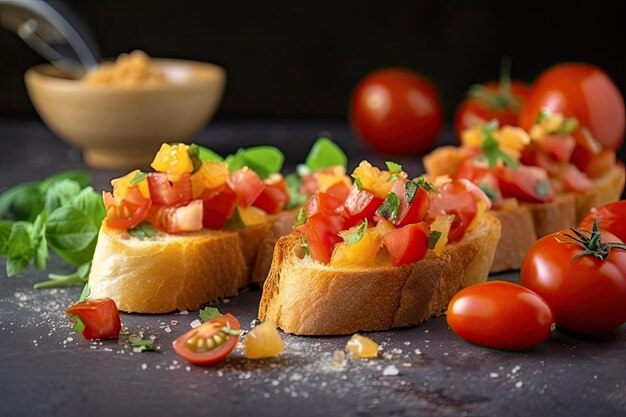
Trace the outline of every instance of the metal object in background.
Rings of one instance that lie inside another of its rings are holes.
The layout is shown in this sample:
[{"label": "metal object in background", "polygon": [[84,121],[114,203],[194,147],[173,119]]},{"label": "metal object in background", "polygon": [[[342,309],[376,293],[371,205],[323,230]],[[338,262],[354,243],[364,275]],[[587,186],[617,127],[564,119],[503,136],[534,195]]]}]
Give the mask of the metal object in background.
[{"label": "metal object in background", "polygon": [[100,60],[100,55],[96,42],[83,22],[63,1],[23,0],[0,0],[0,26],[16,33],[33,49],[61,70],[75,77],[80,77],[89,69],[97,65]]}]

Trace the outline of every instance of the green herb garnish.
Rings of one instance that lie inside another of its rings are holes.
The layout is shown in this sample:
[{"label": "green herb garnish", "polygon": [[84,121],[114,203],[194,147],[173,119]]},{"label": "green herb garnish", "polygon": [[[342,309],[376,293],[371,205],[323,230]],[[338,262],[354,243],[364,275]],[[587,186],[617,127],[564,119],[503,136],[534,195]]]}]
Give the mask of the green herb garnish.
[{"label": "green herb garnish", "polygon": [[305,207],[301,207],[298,213],[294,227],[297,227],[301,225],[305,224],[307,218],[307,214],[305,209],[303,208]]},{"label": "green herb garnish", "polygon": [[132,236],[141,240],[148,238],[154,237],[158,232],[147,222],[143,222],[131,229],[129,229],[129,232]]},{"label": "green herb garnish", "polygon": [[68,314],[68,317],[72,323],[73,329],[76,333],[81,333],[81,335],[86,328],[86,326],[79,316],[76,314]]},{"label": "green herb garnish", "polygon": [[552,113],[550,109],[546,108],[542,108],[539,114],[538,115],[535,123],[538,124],[539,124],[548,118],[551,114]]},{"label": "green herb garnish", "polygon": [[225,161],[228,165],[230,172],[240,169],[246,166],[258,174],[261,179],[267,179],[271,174],[279,172],[282,168],[284,160],[284,154],[278,149],[271,146],[257,146],[244,149],[240,149],[234,154],[226,156]]},{"label": "green herb garnish", "polygon": [[494,131],[498,128],[498,121],[494,119],[485,126],[483,130],[484,138],[481,147],[483,154],[482,160],[483,158],[488,162],[489,168],[496,168],[498,161],[502,161],[506,165],[513,169],[517,169],[517,162],[504,152],[500,148],[499,142],[495,138],[493,135]]},{"label": "green herb garnish", "polygon": [[313,171],[319,170],[327,167],[338,166],[347,167],[347,157],[338,145],[328,138],[324,137],[320,137],[313,145],[304,163]]},{"label": "green herb garnish", "polygon": [[356,177],[352,177],[354,178],[354,183],[356,186],[358,191],[364,190],[363,189],[363,185],[360,179],[361,178]]},{"label": "green herb garnish", "polygon": [[435,186],[424,178],[425,177],[417,177],[412,180],[413,184],[414,183],[418,186],[424,188],[426,191],[431,192],[435,190]]},{"label": "green herb garnish", "polygon": [[549,185],[547,180],[540,180],[535,186],[535,190],[539,196],[544,197],[548,196],[550,194],[550,190]]},{"label": "green herb garnish", "polygon": [[363,237],[368,225],[367,219],[365,219],[360,225],[355,228],[349,230],[345,232],[341,232],[340,235],[344,241],[349,246],[354,244],[360,241]]},{"label": "green herb garnish", "polygon": [[419,186],[412,181],[408,181],[405,186],[405,196],[407,203],[407,205],[410,205],[413,201]]},{"label": "green herb garnish", "polygon": [[402,167],[401,165],[391,161],[386,161],[385,163],[390,173],[391,172],[393,174],[398,174],[402,172]]},{"label": "green herb garnish", "polygon": [[155,352],[154,344],[154,340],[150,339],[145,339],[140,335],[130,335],[128,338],[128,342],[130,346],[134,352]]},{"label": "green herb garnish", "polygon": [[138,171],[135,175],[130,181],[130,184],[133,185],[137,185],[147,179],[148,175],[147,173],[140,171]]},{"label": "green herb garnish", "polygon": [[289,200],[285,207],[288,209],[294,208],[303,205],[307,200],[307,196],[299,192],[302,185],[302,181],[297,173],[291,173],[285,177],[289,195]]},{"label": "green herb garnish", "polygon": [[224,229],[229,230],[242,230],[246,227],[244,222],[240,215],[239,210],[235,208],[232,215],[231,216],[226,222],[224,226]]},{"label": "green herb garnish", "polygon": [[310,255],[310,249],[309,251],[308,241],[305,235],[300,235],[299,242],[300,246],[304,251],[306,255]]},{"label": "green herb garnish", "polygon": [[482,190],[492,203],[494,203],[499,200],[500,196],[500,194],[499,190],[493,188],[488,184],[483,181],[478,183],[479,188]]},{"label": "green herb garnish", "polygon": [[400,203],[400,199],[395,193],[391,192],[385,197],[385,199],[381,205],[377,210],[377,213],[391,220],[395,220],[397,219]]},{"label": "green herb garnish", "polygon": [[429,233],[428,240],[428,248],[432,250],[433,250],[441,237],[442,233],[439,231],[433,230]]},{"label": "green herb garnish", "polygon": [[569,118],[565,119],[561,127],[561,132],[565,134],[570,134],[577,130],[579,126],[579,121],[575,118]]},{"label": "green herb garnish", "polygon": [[218,309],[214,307],[206,307],[200,310],[199,311],[199,316],[201,321],[205,322],[221,316],[223,316],[222,315]]}]

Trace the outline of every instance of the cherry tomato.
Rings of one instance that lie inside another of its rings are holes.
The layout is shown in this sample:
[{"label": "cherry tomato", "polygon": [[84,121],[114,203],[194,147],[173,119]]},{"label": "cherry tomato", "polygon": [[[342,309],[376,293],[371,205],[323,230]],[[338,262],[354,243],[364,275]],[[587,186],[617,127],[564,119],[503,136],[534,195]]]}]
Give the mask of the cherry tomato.
[{"label": "cherry tomato", "polygon": [[150,192],[150,197],[154,205],[161,206],[170,206],[188,204],[192,198],[192,187],[189,173],[181,174],[179,179],[175,182],[170,182],[167,174],[155,172],[148,173],[148,184]]},{"label": "cherry tomato", "polygon": [[151,206],[151,200],[143,196],[136,185],[129,188],[124,198],[115,197],[109,192],[103,192],[103,198],[106,210],[106,226],[119,229],[129,229],[138,225],[147,217],[149,209]]},{"label": "cherry tomato", "polygon": [[579,227],[588,230],[592,230],[594,220],[597,216],[599,224],[599,229],[602,230],[607,231],[617,236],[621,241],[626,242],[626,201],[617,201],[592,210],[580,223]]},{"label": "cherry tomato", "polygon": [[181,357],[191,363],[197,365],[209,365],[224,360],[234,349],[237,343],[241,329],[238,320],[230,314],[226,314],[203,323],[199,326],[188,331],[173,341],[172,345],[176,353]]},{"label": "cherry tomato", "polygon": [[227,181],[228,185],[234,190],[237,196],[237,204],[240,206],[245,208],[251,206],[261,194],[266,186],[257,174],[249,168],[245,167],[244,168],[237,170],[232,173]]},{"label": "cherry tomato", "polygon": [[[626,251],[616,248],[608,249],[608,255],[602,260],[590,254],[579,256],[585,250],[583,246],[588,247],[597,253],[590,242],[591,233],[580,231],[585,237],[577,237],[574,231],[565,229],[538,240],[528,251],[523,261],[520,273],[522,284],[542,296],[555,312],[557,326],[578,333],[588,334],[609,332],[626,321]],[[608,232],[601,232],[600,245],[607,242],[621,242],[618,237]]]},{"label": "cherry tomato", "polygon": [[339,214],[331,213],[317,212],[307,218],[306,222],[300,229],[306,238],[309,250],[310,256],[315,259],[327,265],[330,261],[335,244],[343,240],[337,233],[344,229],[345,218]]},{"label": "cherry tomato", "polygon": [[559,112],[569,117],[575,117],[581,125],[589,129],[596,140],[606,147],[614,150],[619,148],[623,142],[626,123],[624,100],[618,88],[604,71],[596,66],[580,63],[564,63],[552,67],[543,72],[533,84],[531,93],[528,97],[520,115],[519,123],[521,127],[527,130],[534,124],[539,114],[543,108],[548,108],[555,112]]},{"label": "cherry tomato", "polygon": [[86,299],[75,304],[69,307],[66,312],[74,323],[75,328],[79,328],[80,325],[74,316],[78,317],[84,326],[82,333],[85,338],[89,340],[102,339],[117,339],[121,328],[121,323],[119,313],[116,304],[112,299],[106,298],[102,299]]},{"label": "cherry tomato", "polygon": [[215,230],[221,229],[232,215],[235,208],[237,195],[226,183],[213,189],[208,189],[203,192],[200,197],[203,202],[203,218],[202,216],[203,227]]},{"label": "cherry tomato", "polygon": [[270,214],[277,214],[282,210],[289,199],[288,191],[285,179],[281,175],[276,175],[275,177],[264,180],[265,187],[261,193],[254,202],[253,205]]},{"label": "cherry tomato", "polygon": [[466,99],[462,102],[457,111],[454,122],[455,132],[459,138],[462,131],[469,129],[480,123],[483,124],[495,119],[499,121],[500,126],[508,125],[517,126],[519,113],[522,106],[526,98],[530,92],[530,86],[526,83],[520,81],[512,80],[509,85],[506,81],[491,81],[471,90]]},{"label": "cherry tomato", "polygon": [[456,242],[462,239],[467,228],[475,217],[478,210],[476,200],[468,188],[468,184],[462,180],[457,180],[446,183],[439,187],[439,193],[433,197],[431,203],[429,211],[431,217],[436,217],[441,214],[452,214],[456,216],[451,226],[448,237],[448,242]]},{"label": "cherry tomato", "polygon": [[409,224],[421,222],[428,212],[430,205],[430,194],[422,187],[418,187],[410,203],[409,204],[407,193],[407,185],[409,181],[404,178],[398,178],[393,185],[391,192],[395,193],[399,199],[398,217],[391,222],[398,227],[402,227]]},{"label": "cherry tomato", "polygon": [[423,223],[414,223],[388,232],[383,239],[383,244],[387,249],[389,253],[391,261],[394,265],[399,266],[416,262],[422,259],[426,253],[428,248],[428,227]]},{"label": "cherry tomato", "polygon": [[401,68],[385,68],[373,72],[359,82],[351,99],[350,114],[352,126],[357,135],[366,143],[377,151],[393,154],[422,154],[431,149],[442,128],[443,116],[441,104],[434,86],[425,78],[413,71]]},{"label": "cherry tomato", "polygon": [[345,227],[349,228],[361,223],[364,219],[368,219],[369,222],[373,221],[377,209],[382,204],[383,200],[375,196],[367,190],[360,190],[355,186],[346,200],[343,207],[346,217],[347,217]]},{"label": "cherry tomato", "polygon": [[151,225],[156,228],[164,231],[168,233],[178,233],[200,231],[203,227],[203,200],[194,200],[187,204],[180,206],[152,206],[148,215],[148,220]]},{"label": "cherry tomato", "polygon": [[447,323],[454,332],[468,342],[491,348],[511,350],[527,349],[545,340],[549,337],[554,326],[554,315],[551,309],[539,295],[519,285],[503,281],[490,281],[465,288],[456,294],[449,303],[447,311]]},{"label": "cherry tomato", "polygon": [[531,166],[519,165],[515,168],[505,166],[497,167],[494,172],[498,180],[499,187],[504,197],[514,197],[524,202],[539,203],[544,203],[552,201],[555,197],[555,193],[548,177],[547,173],[544,169]]}]

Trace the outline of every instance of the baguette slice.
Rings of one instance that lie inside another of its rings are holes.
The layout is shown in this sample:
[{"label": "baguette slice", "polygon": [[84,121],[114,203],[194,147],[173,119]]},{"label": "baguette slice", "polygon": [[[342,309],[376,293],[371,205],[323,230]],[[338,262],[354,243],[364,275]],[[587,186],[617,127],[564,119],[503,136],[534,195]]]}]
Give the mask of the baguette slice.
[{"label": "baguette slice", "polygon": [[[111,228],[103,224],[100,230],[89,279],[90,298],[112,298],[120,311],[143,313],[163,313],[178,310],[196,309],[206,302],[222,297],[234,296],[242,288],[250,284],[252,271],[256,272],[256,282],[262,282],[269,270],[272,244],[277,238],[274,234],[287,232],[284,227],[292,227],[295,217],[286,212],[269,218],[267,222],[249,226],[240,231],[215,231],[206,229],[198,232],[175,235],[160,233],[155,237],[142,240],[133,237],[125,231]],[[283,228],[276,227],[280,223]]]},{"label": "baguette slice", "polygon": [[448,245],[442,255],[438,257],[431,252],[421,261],[401,267],[382,265],[372,267],[338,268],[316,262],[309,257],[301,257],[298,240],[295,234],[283,237],[277,242],[270,273],[265,283],[259,309],[259,319],[272,321],[286,332],[301,335],[326,335],[349,334],[359,331],[370,331],[417,325],[435,315],[441,314],[454,294],[461,288],[486,280],[500,234],[500,222],[493,216],[487,214],[481,217],[481,222],[458,243]]}]

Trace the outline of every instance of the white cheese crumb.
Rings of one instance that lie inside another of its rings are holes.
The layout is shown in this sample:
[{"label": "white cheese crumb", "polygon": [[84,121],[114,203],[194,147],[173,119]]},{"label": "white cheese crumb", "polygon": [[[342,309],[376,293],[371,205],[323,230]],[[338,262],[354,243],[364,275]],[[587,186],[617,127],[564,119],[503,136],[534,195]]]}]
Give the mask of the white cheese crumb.
[{"label": "white cheese crumb", "polygon": [[190,326],[193,328],[195,328],[201,325],[203,323],[198,319],[196,319],[190,323]]},{"label": "white cheese crumb", "polygon": [[397,367],[393,365],[388,365],[390,366],[385,367],[383,371],[383,376],[395,376],[399,375],[399,371]]}]

